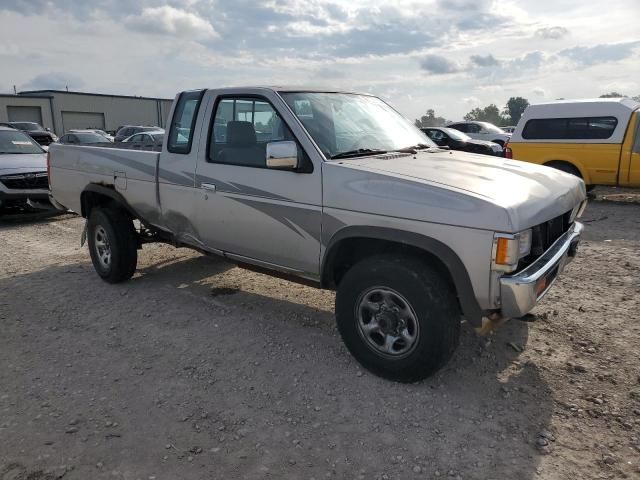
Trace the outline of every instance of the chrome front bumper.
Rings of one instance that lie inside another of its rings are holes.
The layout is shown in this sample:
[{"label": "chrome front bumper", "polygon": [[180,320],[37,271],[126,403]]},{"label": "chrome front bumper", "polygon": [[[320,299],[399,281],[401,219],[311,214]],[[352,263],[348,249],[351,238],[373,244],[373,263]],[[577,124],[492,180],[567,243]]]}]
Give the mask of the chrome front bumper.
[{"label": "chrome front bumper", "polygon": [[508,318],[520,317],[529,312],[546,293],[562,271],[567,263],[571,261],[576,254],[580,236],[584,228],[581,223],[575,222],[570,230],[564,234],[541,256],[524,270],[514,275],[501,277],[500,286],[502,306],[501,311],[503,317]]}]

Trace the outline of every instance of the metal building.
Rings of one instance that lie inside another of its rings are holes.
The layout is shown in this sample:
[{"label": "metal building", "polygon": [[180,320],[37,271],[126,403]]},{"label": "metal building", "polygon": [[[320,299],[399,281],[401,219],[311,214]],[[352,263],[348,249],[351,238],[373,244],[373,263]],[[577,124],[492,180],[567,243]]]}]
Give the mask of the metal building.
[{"label": "metal building", "polygon": [[72,129],[97,128],[110,131],[127,124],[165,127],[171,104],[173,99],[102,94],[53,90],[38,90],[36,91],[23,91],[16,95],[0,94],[0,121],[34,121],[51,130],[59,136]]}]

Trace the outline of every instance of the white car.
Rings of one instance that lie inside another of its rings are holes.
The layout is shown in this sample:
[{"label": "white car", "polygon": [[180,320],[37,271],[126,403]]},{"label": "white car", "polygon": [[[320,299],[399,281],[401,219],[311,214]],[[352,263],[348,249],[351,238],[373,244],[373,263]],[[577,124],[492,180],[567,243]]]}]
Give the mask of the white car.
[{"label": "white car", "polygon": [[510,139],[511,134],[504,131],[500,128],[488,122],[474,121],[464,121],[446,125],[447,128],[452,128],[460,131],[475,139],[488,141],[496,143],[502,146]]}]

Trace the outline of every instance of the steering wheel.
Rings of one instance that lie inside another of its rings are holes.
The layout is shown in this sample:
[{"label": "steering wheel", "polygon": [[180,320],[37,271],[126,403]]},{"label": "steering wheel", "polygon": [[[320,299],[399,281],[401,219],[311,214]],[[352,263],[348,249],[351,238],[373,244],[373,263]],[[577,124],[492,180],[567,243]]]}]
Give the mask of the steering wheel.
[{"label": "steering wheel", "polygon": [[367,134],[354,142],[348,150],[356,150],[360,148],[372,148],[369,142],[373,141],[373,145],[379,145],[379,141],[377,137],[371,134]]}]

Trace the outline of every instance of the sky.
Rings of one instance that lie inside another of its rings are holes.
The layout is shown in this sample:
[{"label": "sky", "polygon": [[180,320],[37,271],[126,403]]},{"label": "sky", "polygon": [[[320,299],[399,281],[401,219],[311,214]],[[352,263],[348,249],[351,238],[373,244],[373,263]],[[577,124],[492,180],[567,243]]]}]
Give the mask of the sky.
[{"label": "sky", "polygon": [[587,1],[583,0],[432,0],[428,1],[388,0],[193,0],[171,1],[139,0],[0,0],[0,92],[40,89],[57,89],[172,98],[178,90],[250,85],[287,85],[338,88],[372,93],[382,97],[410,119],[418,118],[430,108],[450,120],[459,120],[472,108],[493,103],[502,108],[510,96],[523,96],[533,103],[561,98],[587,98],[614,90],[630,96],[640,95],[640,0]]}]

